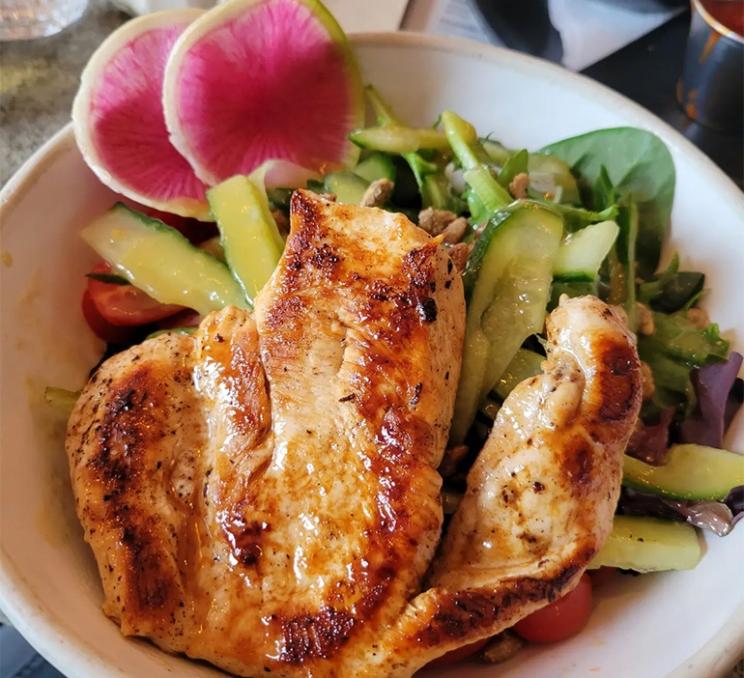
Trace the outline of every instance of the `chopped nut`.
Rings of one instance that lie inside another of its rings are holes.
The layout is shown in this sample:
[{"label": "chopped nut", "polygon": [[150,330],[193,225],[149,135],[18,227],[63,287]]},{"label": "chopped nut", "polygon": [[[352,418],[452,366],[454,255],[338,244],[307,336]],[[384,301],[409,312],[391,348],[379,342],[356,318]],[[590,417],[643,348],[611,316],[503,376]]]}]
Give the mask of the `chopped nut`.
[{"label": "chopped nut", "polygon": [[459,217],[450,223],[441,233],[444,237],[443,242],[449,244],[457,244],[464,236],[468,226],[468,220],[464,217]]},{"label": "chopped nut", "polygon": [[691,308],[687,310],[686,315],[687,319],[698,329],[703,329],[710,324],[709,316],[705,310],[700,308]]},{"label": "chopped nut", "polygon": [[469,450],[468,446],[464,445],[458,445],[446,449],[441,463],[439,469],[440,474],[444,477],[451,476],[455,471],[460,461],[465,457]]},{"label": "chopped nut", "polygon": [[643,396],[643,400],[648,400],[655,394],[655,384],[652,371],[648,363],[641,361],[642,392]]},{"label": "chopped nut", "polygon": [[457,244],[450,246],[447,251],[457,271],[460,272],[464,271],[468,259],[473,245],[469,243],[457,243]]},{"label": "chopped nut", "polygon": [[655,333],[655,327],[653,315],[650,309],[642,303],[637,302],[636,307],[638,326],[638,333],[644,335],[649,336]]},{"label": "chopped nut", "polygon": [[524,642],[515,634],[507,630],[499,634],[492,639],[481,653],[481,658],[490,663],[501,663],[515,656],[523,646]]},{"label": "chopped nut", "polygon": [[390,179],[384,178],[373,181],[367,188],[361,200],[360,205],[364,207],[381,207],[387,202],[392,194],[394,188],[394,184]]},{"label": "chopped nut", "polygon": [[516,199],[524,199],[528,196],[527,190],[529,186],[529,175],[526,173],[518,173],[509,184],[509,190],[512,196]]},{"label": "chopped nut", "polygon": [[282,234],[289,234],[289,221],[287,217],[283,211],[277,209],[272,211],[272,216],[273,216],[278,229]]},{"label": "chopped nut", "polygon": [[444,231],[448,225],[458,218],[456,214],[447,210],[439,210],[429,207],[419,212],[418,219],[418,226],[433,236],[438,235]]}]

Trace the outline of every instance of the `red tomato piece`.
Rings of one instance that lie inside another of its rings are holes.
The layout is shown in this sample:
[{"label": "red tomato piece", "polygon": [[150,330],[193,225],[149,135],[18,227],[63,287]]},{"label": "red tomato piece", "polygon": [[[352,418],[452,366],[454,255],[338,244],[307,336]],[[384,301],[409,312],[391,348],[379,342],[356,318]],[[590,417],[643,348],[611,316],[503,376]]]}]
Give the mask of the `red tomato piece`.
[{"label": "red tomato piece", "polygon": [[88,325],[95,335],[104,341],[111,344],[122,345],[130,343],[135,337],[137,328],[113,325],[106,320],[99,312],[91,297],[90,293],[86,290],[83,295],[81,307],[83,315]]},{"label": "red tomato piece", "polygon": [[[117,326],[127,326],[148,324],[173,315],[183,310],[182,306],[161,304],[134,286],[109,283],[89,278],[87,291],[98,312],[109,324]],[[111,273],[110,267],[104,263],[100,263],[93,267],[93,273]]]},{"label": "red tomato piece", "polygon": [[514,630],[524,639],[534,643],[550,643],[564,640],[575,635],[584,628],[590,616],[592,605],[592,588],[591,581],[588,576],[584,573],[575,589],[553,603],[529,615],[520,621],[514,626]]},{"label": "red tomato piece", "polygon": [[198,327],[204,317],[196,311],[190,309],[186,309],[176,314],[168,317],[157,323],[158,329],[167,329],[183,327]]},{"label": "red tomato piece", "polygon": [[485,646],[490,638],[485,638],[453,650],[437,658],[429,663],[430,666],[443,666],[461,662],[476,653]]}]

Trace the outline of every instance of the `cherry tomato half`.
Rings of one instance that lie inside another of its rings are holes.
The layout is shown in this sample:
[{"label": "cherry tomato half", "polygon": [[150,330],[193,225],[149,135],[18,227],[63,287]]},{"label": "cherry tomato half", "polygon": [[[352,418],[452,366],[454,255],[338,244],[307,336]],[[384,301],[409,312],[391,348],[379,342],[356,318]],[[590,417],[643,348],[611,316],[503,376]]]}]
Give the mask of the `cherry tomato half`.
[{"label": "cherry tomato half", "polygon": [[117,326],[110,323],[100,314],[88,290],[83,293],[81,306],[83,315],[88,325],[95,335],[109,344],[124,345],[133,341],[136,335],[136,327]]},{"label": "cherry tomato half", "polygon": [[449,665],[463,661],[483,648],[490,638],[486,638],[453,650],[441,656],[429,663],[430,666],[440,666]]},{"label": "cherry tomato half", "polygon": [[584,573],[575,589],[553,603],[529,615],[520,621],[514,626],[514,630],[524,639],[534,643],[550,643],[560,641],[575,635],[585,627],[590,615],[592,604],[592,588],[591,581],[588,576]]},{"label": "cherry tomato half", "polygon": [[[183,310],[182,306],[161,304],[134,286],[109,283],[89,278],[87,289],[89,295],[98,312],[109,324],[117,326],[127,326],[148,324],[173,315]],[[93,267],[93,273],[111,273],[110,267],[104,263],[100,263]]]}]

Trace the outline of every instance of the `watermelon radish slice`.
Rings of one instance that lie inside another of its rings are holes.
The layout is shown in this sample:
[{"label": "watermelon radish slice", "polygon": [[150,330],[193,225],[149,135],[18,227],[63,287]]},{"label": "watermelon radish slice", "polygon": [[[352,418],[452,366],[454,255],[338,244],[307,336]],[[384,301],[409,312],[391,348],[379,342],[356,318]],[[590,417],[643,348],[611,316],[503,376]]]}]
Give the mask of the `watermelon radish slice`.
[{"label": "watermelon radish slice", "polygon": [[73,105],[73,121],[77,143],[86,161],[102,182],[117,192],[142,204],[177,215],[209,219],[204,185],[196,176],[188,163],[170,143],[162,109],[162,84],[166,61],[173,45],[187,26],[204,12],[195,8],[153,13],[128,22],[109,36],[92,56],[82,74],[80,87]]},{"label": "watermelon radish slice", "polygon": [[318,0],[231,0],[206,12],[183,33],[172,50],[166,69],[162,105],[173,145],[186,157],[199,178],[210,186],[237,174],[247,174],[268,159],[282,159],[319,172],[355,162],[359,152],[347,139],[349,131],[363,123],[364,103],[360,72],[342,29]]}]

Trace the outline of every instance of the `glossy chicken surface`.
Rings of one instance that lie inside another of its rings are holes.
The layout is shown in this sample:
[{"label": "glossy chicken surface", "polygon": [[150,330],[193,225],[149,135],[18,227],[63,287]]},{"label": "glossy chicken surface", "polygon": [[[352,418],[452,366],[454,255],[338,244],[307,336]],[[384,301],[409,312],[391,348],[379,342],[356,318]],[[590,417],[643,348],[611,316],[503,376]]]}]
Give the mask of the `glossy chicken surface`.
[{"label": "glossy chicken surface", "polygon": [[407,676],[443,652],[497,633],[572,589],[610,531],[620,486],[623,454],[642,404],[640,367],[633,335],[627,330],[624,315],[592,296],[563,300],[547,321],[548,347],[543,374],[520,383],[505,400],[486,443],[468,475],[467,490],[447,530],[441,548],[427,577],[426,590],[412,601],[383,643],[382,675]]},{"label": "glossy chicken surface", "polygon": [[365,666],[376,642],[416,592],[438,544],[442,520],[438,466],[445,447],[458,377],[463,338],[464,302],[460,278],[443,248],[401,215],[326,202],[300,190],[293,195],[290,238],[278,269],[257,300],[254,315],[230,307],[205,319],[195,336],[162,335],[115,356],[100,367],[84,390],[69,422],[67,446],[78,513],[97,560],[105,592],[104,610],[127,635],[147,636],[165,649],[201,658],[241,675],[353,675],[356,666]]},{"label": "glossy chicken surface", "polygon": [[549,353],[544,375],[520,384],[505,402],[489,439],[468,477],[468,490],[441,543],[441,479],[437,471],[446,443],[459,371],[464,323],[462,283],[443,248],[403,217],[374,209],[335,205],[298,190],[292,198],[291,234],[276,273],[258,298],[253,315],[232,307],[206,317],[195,336],[163,335],[108,359],[87,384],[69,422],[67,446],[78,513],[96,558],[104,588],[104,610],[127,635],[147,636],[164,649],[203,659],[243,676],[407,676],[446,651],[499,631],[572,588],[608,532],[619,489],[622,454],[640,409],[640,372],[634,341],[617,312],[591,297],[564,301],[549,319]]}]

